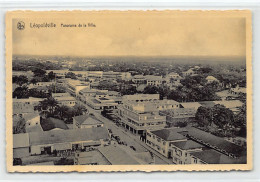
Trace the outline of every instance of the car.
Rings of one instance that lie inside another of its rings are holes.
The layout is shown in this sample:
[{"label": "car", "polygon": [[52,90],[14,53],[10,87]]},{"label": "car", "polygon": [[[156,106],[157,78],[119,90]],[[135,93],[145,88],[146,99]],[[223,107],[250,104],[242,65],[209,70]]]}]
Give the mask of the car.
[{"label": "car", "polygon": [[130,148],[132,148],[135,152],[136,150],[136,148],[134,146],[130,146]]},{"label": "car", "polygon": [[127,146],[127,144],[124,140],[122,143],[121,141],[121,144]]}]

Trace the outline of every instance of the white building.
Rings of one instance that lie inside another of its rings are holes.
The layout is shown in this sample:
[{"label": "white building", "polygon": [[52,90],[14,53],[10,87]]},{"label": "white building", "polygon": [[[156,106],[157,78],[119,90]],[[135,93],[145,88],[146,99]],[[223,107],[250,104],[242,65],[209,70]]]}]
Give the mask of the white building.
[{"label": "white building", "polygon": [[208,76],[206,77],[207,83],[218,82],[220,81],[216,78],[212,76]]},{"label": "white building", "polygon": [[85,88],[90,88],[90,83],[88,82],[83,82],[78,80],[68,79],[67,84],[68,89],[67,87],[67,89],[70,94],[74,96],[78,96],[80,90],[84,89]]},{"label": "white building", "polygon": [[184,136],[178,133],[177,131],[180,131],[180,129],[170,128],[172,129],[163,129],[152,131],[147,130],[146,140],[146,144],[155,150],[160,153],[164,156],[168,158],[172,158],[173,152],[171,147],[172,143],[176,142],[180,142],[187,141],[187,138]]}]

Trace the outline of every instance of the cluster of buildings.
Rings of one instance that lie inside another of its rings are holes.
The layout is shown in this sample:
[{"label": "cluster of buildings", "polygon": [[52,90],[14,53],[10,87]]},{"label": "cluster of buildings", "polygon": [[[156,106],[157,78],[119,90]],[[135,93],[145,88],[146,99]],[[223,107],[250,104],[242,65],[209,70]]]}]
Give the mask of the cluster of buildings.
[{"label": "cluster of buildings", "polygon": [[[65,93],[52,93],[52,97],[57,101],[60,106],[74,107],[79,102],[87,105],[96,111],[100,112],[105,110],[110,111],[118,118],[118,123],[127,130],[138,136],[150,147],[176,164],[227,164],[246,163],[246,141],[242,139],[226,138],[221,138],[201,130],[189,126],[181,128],[173,127],[176,122],[183,121],[188,122],[194,120],[196,112],[200,106],[208,107],[212,107],[217,104],[223,105],[235,113],[239,112],[239,108],[244,104],[238,100],[205,101],[205,102],[180,102],[165,99],[160,100],[160,94],[138,94],[121,96],[119,92],[98,89],[94,87],[95,81],[104,79],[112,82],[118,80],[130,81],[137,86],[159,86],[165,83],[172,88],[181,85],[180,80],[184,77],[197,75],[197,72],[200,68],[196,66],[182,73],[181,77],[178,73],[169,73],[166,77],[150,75],[137,75],[133,76],[128,72],[79,71],[59,70],[47,70],[47,73],[51,72],[55,73],[58,79],[53,82],[39,82],[35,84],[29,84],[27,88],[47,88],[52,85],[58,83],[67,89]],[[17,159],[34,155],[51,154],[55,152],[64,155],[73,152],[74,158],[74,164],[101,164],[105,165],[110,164],[116,165],[125,164],[151,164],[150,157],[147,153],[143,154],[130,154],[122,147],[117,147],[111,144],[111,140],[110,135],[103,122],[99,120],[93,115],[86,114],[74,117],[70,127],[61,120],[53,118],[47,118],[45,122],[41,122],[41,118],[36,108],[43,99],[30,97],[25,99],[13,98],[13,126],[18,125],[23,120],[25,124],[25,133],[13,134],[13,157]],[[243,88],[236,87],[229,90],[231,94],[238,95],[247,91]],[[206,79],[208,83],[219,82],[214,76],[208,76]],[[70,72],[74,73],[78,79],[64,78]],[[99,147],[94,151],[85,151],[91,147]],[[29,75],[32,73],[21,73],[24,75]]]},{"label": "cluster of buildings", "polygon": [[71,71],[67,69],[65,69],[60,70],[47,70],[47,73],[52,72],[56,74],[58,76],[56,77],[64,78],[69,72],[73,73],[78,77],[84,78],[95,79],[102,78],[110,80],[119,80],[117,79],[124,80],[130,80],[131,78],[131,73],[127,72],[116,72],[110,71],[106,72],[100,71]]},{"label": "cluster of buildings", "polygon": [[147,131],[147,135],[146,142],[149,146],[164,156],[173,160],[174,163],[179,164],[238,164],[236,163],[242,164],[246,163],[246,149],[242,147],[227,141],[222,138],[213,135],[207,132],[198,129],[193,127],[187,127],[183,128],[175,128],[163,129],[151,131]]}]

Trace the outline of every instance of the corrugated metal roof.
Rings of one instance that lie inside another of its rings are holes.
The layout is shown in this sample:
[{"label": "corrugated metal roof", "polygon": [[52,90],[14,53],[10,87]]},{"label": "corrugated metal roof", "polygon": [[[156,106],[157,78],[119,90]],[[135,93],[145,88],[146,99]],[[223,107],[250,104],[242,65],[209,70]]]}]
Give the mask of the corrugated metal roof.
[{"label": "corrugated metal roof", "polygon": [[76,142],[93,140],[94,141],[102,139],[109,139],[108,132],[105,128],[101,127],[96,127],[94,128],[75,129],[71,130],[54,130],[42,132],[33,132],[29,134],[30,138],[30,145],[39,145],[50,144],[61,143]]}]

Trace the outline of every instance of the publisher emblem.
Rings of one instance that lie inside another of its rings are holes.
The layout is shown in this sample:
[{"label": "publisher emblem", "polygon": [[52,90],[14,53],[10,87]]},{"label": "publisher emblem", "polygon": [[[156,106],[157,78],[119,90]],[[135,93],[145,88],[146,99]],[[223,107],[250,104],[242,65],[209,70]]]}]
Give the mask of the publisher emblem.
[{"label": "publisher emblem", "polygon": [[23,30],[25,27],[25,23],[23,21],[19,21],[17,24],[17,29],[19,30]]}]

